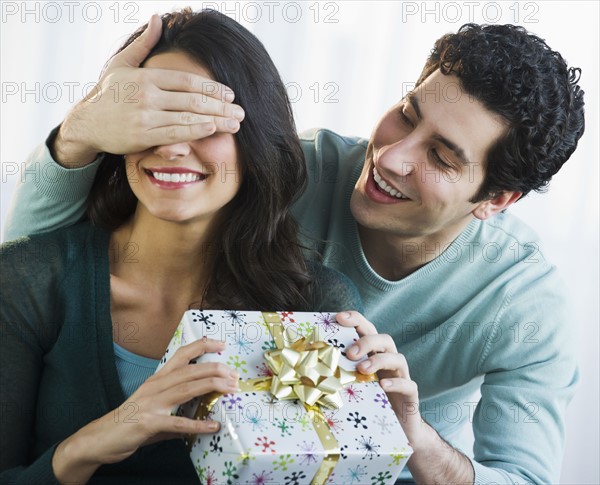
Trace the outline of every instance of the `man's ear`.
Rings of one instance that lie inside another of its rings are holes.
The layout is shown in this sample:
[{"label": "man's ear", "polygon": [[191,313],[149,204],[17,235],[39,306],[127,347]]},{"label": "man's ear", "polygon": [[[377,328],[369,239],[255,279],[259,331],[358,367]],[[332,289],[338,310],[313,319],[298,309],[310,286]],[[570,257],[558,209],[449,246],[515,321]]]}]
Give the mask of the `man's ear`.
[{"label": "man's ear", "polygon": [[493,198],[479,202],[478,204],[472,212],[475,217],[481,220],[485,220],[494,215],[504,210],[514,203],[522,196],[522,192],[508,191],[499,194]]}]

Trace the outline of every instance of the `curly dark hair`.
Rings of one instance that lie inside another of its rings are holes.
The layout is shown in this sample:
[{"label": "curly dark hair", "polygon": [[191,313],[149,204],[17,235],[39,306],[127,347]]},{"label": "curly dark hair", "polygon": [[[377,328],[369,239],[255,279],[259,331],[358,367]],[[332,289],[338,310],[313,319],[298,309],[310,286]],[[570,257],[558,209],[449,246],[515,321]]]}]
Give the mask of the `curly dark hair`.
[{"label": "curly dark hair", "polygon": [[559,53],[550,49],[544,40],[515,25],[488,25],[464,24],[456,34],[448,34],[437,40],[418,81],[417,86],[438,68],[444,74],[453,74],[459,78],[465,92],[479,101],[492,112],[500,115],[507,122],[508,132],[488,151],[484,181],[471,203],[491,198],[504,191],[517,191],[526,194],[532,191],[543,191],[553,176],[570,157],[584,131],[584,93],[578,84],[581,72],[580,68],[570,68]]},{"label": "curly dark hair", "polygon": [[[162,36],[145,61],[164,52],[183,52],[208,70],[214,79],[232,88],[236,96],[236,103],[244,109],[246,116],[235,137],[240,155],[241,185],[237,194],[220,212],[211,227],[211,246],[205,248],[209,274],[203,301],[193,303],[214,308],[271,310],[306,309],[313,289],[311,274],[303,256],[303,248],[297,243],[297,224],[288,209],[304,189],[307,179],[306,166],[285,86],[265,48],[255,36],[234,20],[214,10],[193,11],[189,8],[162,15]],[[128,183],[124,160],[121,155],[106,154],[95,179],[88,203],[87,215],[93,223],[112,231],[127,221],[135,211],[137,200]],[[147,27],[147,23],[128,38],[118,52],[133,42]]]}]

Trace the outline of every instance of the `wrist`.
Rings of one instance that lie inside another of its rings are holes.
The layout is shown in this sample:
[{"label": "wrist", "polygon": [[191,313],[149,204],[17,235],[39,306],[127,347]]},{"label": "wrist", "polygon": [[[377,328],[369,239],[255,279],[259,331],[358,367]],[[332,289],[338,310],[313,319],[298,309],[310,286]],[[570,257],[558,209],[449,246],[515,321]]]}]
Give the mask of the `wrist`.
[{"label": "wrist", "polygon": [[471,460],[460,451],[444,440],[433,427],[423,421],[421,429],[417,440],[409,442],[414,451],[407,464],[416,483],[441,483],[474,484],[474,472]]},{"label": "wrist", "polygon": [[69,437],[58,445],[53,456],[52,463],[53,472],[56,478],[60,483],[79,484],[85,484],[91,477],[101,464],[93,455],[89,455],[89,452],[94,449],[81,434],[81,430]]},{"label": "wrist", "polygon": [[430,454],[433,450],[440,449],[447,445],[441,438],[434,428],[423,420],[422,421],[417,433],[413,433],[410,442],[411,447],[413,450],[413,454],[422,454],[426,453]]},{"label": "wrist", "polygon": [[51,155],[58,164],[66,168],[79,168],[87,165],[94,161],[99,152],[94,148],[90,142],[83,139],[82,134],[84,132],[83,123],[76,114],[77,107],[75,107],[71,113],[69,113],[59,128],[56,136],[50,147]]}]

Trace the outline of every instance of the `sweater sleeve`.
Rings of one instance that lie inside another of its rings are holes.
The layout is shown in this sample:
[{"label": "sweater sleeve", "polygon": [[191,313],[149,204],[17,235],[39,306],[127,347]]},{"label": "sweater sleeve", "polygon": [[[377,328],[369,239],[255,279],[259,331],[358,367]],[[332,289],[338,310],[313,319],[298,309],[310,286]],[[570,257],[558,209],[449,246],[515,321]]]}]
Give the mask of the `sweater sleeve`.
[{"label": "sweater sleeve", "polygon": [[0,483],[28,484],[57,484],[52,469],[52,458],[56,444],[50,447],[35,460],[31,461],[33,445],[39,380],[43,369],[43,359],[57,333],[48,316],[52,311],[51,289],[53,277],[44,264],[34,264],[40,256],[41,247],[26,238],[2,245],[0,252],[0,379],[2,414],[0,421]]},{"label": "sweater sleeve", "polygon": [[33,151],[27,160],[11,200],[5,223],[3,238],[7,241],[26,235],[46,232],[71,225],[80,220],[85,212],[87,199],[102,157],[98,157],[94,162],[81,168],[71,169],[64,168],[52,158],[48,145],[53,141],[59,127],[56,127],[50,134],[47,140]]},{"label": "sweater sleeve", "polygon": [[569,307],[563,295],[564,286],[552,267],[548,272],[529,284],[513,286],[493,324],[493,331],[488,334],[479,363],[480,369],[485,376],[481,389],[481,399],[473,415],[475,483],[559,483],[564,444],[566,407],[572,398],[579,378],[575,346],[575,333],[569,317]]}]

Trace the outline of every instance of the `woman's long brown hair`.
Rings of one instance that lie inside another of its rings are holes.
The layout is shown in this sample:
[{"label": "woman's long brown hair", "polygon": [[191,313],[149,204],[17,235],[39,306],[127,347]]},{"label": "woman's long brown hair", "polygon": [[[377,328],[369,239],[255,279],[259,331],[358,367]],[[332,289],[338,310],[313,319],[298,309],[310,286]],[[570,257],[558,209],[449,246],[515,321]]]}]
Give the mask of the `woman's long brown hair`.
[{"label": "woman's long brown hair", "polygon": [[[208,10],[195,13],[188,8],[181,11],[162,15],[163,34],[148,58],[160,53],[176,51],[185,53],[211,72],[216,80],[232,88],[236,96],[235,102],[245,109],[246,116],[235,136],[241,158],[241,187],[232,201],[223,208],[212,226],[212,247],[207,248],[210,272],[202,304],[213,308],[266,310],[309,309],[311,279],[297,237],[297,225],[290,212],[291,205],[304,189],[307,177],[305,163],[285,87],[270,57],[258,39],[238,23],[217,11]],[[134,213],[137,201],[128,184],[123,156],[107,153],[97,173],[88,203],[88,216],[93,223],[112,231],[127,221]],[[121,50],[135,40],[146,29],[145,24],[126,41]]]}]

